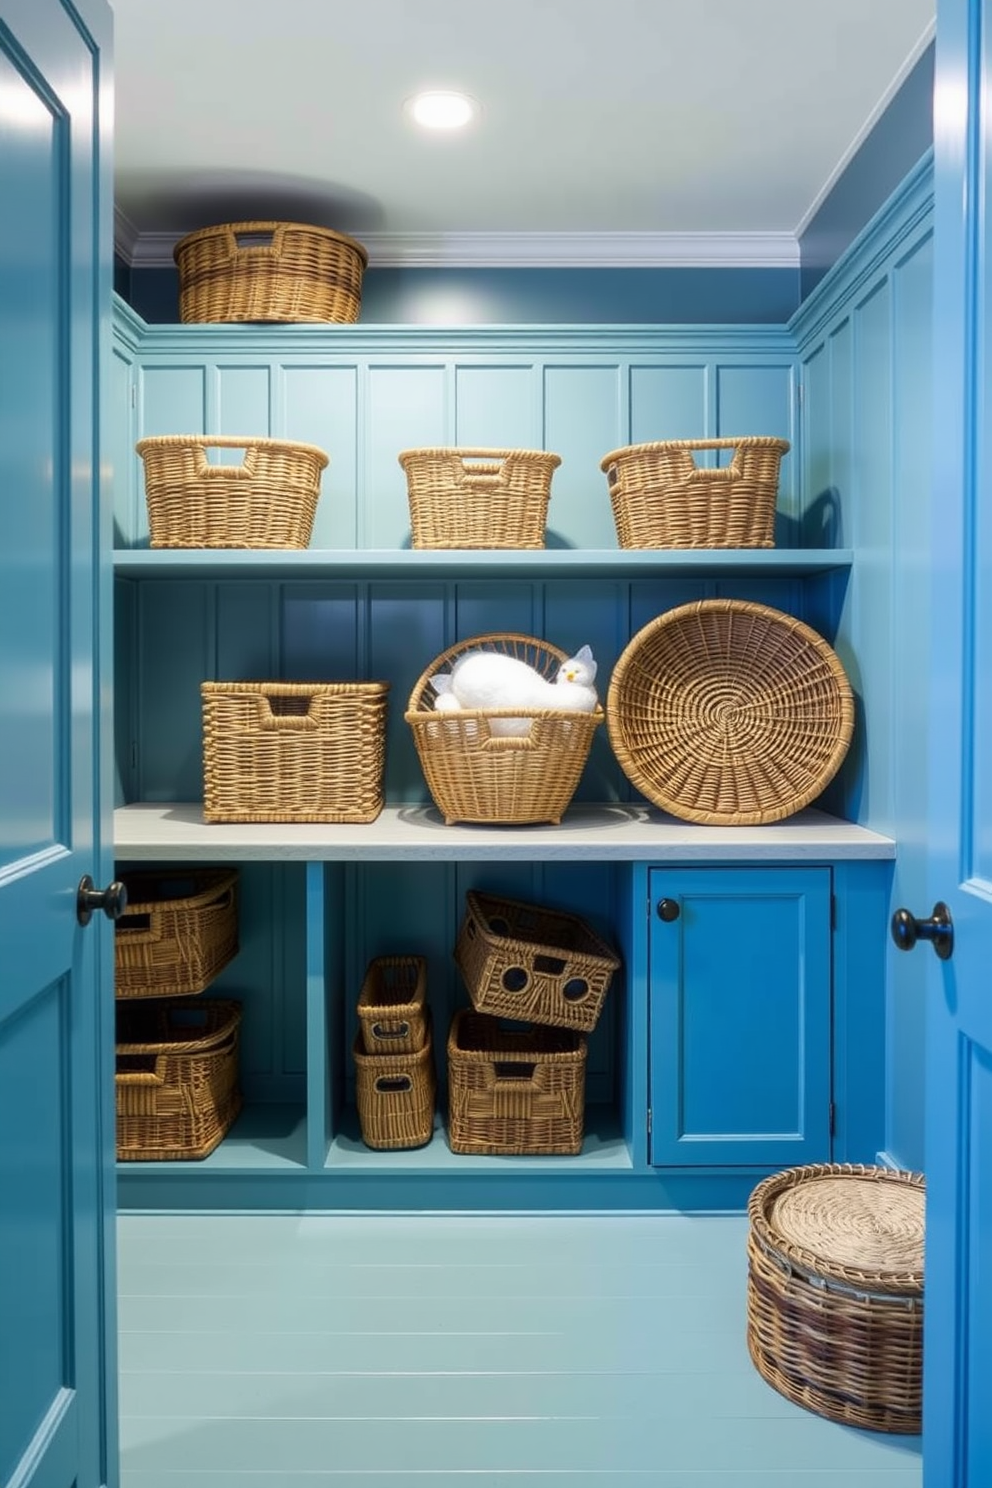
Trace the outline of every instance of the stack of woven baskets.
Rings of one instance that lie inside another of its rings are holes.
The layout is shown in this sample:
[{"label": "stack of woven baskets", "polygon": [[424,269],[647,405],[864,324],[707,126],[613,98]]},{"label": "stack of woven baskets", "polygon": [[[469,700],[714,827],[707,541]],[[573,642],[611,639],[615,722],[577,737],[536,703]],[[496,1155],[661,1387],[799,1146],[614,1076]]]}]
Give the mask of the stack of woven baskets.
[{"label": "stack of woven baskets", "polygon": [[432,1137],[436,1094],[431,1018],[427,1000],[427,959],[417,956],[375,957],[368,966],[357,1004],[359,1027],[352,1051],[356,1075],[356,1101],[363,1142],[377,1150],[400,1150],[424,1146]]}]

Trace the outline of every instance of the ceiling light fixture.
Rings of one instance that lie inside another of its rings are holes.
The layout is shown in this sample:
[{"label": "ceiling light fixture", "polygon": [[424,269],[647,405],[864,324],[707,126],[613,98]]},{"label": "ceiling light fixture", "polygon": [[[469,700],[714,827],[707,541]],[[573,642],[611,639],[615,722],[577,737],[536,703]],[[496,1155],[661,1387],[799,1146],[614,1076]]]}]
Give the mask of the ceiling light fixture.
[{"label": "ceiling light fixture", "polygon": [[462,93],[450,91],[427,91],[416,95],[407,102],[406,109],[412,119],[423,128],[435,130],[452,130],[464,127],[476,116],[479,110],[474,100]]}]

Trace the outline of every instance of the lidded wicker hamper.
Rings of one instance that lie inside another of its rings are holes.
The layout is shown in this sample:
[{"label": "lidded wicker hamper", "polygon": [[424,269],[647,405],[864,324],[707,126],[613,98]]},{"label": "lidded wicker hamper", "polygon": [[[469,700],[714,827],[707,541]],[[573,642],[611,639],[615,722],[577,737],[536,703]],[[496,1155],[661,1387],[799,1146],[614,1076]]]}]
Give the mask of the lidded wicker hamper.
[{"label": "lidded wicker hamper", "polygon": [[371,1054],[406,1054],[421,1050],[428,1037],[427,1027],[428,1011],[426,999],[427,977],[427,960],[421,956],[390,956],[374,958],[369,962],[357,1004],[364,1052]]},{"label": "lidded wicker hamper", "polygon": [[450,447],[411,449],[400,452],[397,459],[406,472],[413,548],[437,549],[543,549],[552,475],[561,462],[559,455],[542,451]]},{"label": "lidded wicker hamper", "polygon": [[226,869],[175,868],[127,871],[123,876],[128,898],[126,912],[115,922],[115,994],[118,999],[181,996],[202,993],[238,952],[238,871]]},{"label": "lidded wicker hamper", "polygon": [[769,1384],[797,1404],[849,1426],[889,1432],[920,1433],[922,1421],[923,1268],[925,1215],[923,1175],[858,1165],[822,1164],[788,1169],[761,1182],[749,1200],[747,1343],[754,1365]]},{"label": "lidded wicker hamper", "polygon": [[[181,434],[143,438],[135,447],[143,462],[151,548],[306,548],[310,541],[320,492],[321,474],[330,458],[317,446],[269,438]],[[213,449],[244,449],[242,464],[210,463],[206,451]]]},{"label": "lidded wicker hamper", "polygon": [[[774,521],[781,460],[790,447],[788,440],[759,436],[732,438],[660,441],[623,447],[604,456],[600,466],[607,476],[619,546],[625,548],[769,548],[774,546]],[[696,464],[696,452],[734,450],[730,464],[720,467],[702,467]]]},{"label": "lidded wicker hamper", "polygon": [[356,1076],[356,1102],[363,1142],[374,1150],[402,1150],[424,1146],[432,1138],[436,1097],[436,1084],[430,1016],[428,1012],[422,1044],[417,1049],[403,1052],[367,1052],[361,1029],[352,1047]]},{"label": "lidded wicker hamper", "polygon": [[292,222],[244,221],[203,228],[182,238],[172,250],[180,277],[180,317],[182,322],[309,322],[352,323],[358,320],[367,252],[358,241],[330,229]]}]

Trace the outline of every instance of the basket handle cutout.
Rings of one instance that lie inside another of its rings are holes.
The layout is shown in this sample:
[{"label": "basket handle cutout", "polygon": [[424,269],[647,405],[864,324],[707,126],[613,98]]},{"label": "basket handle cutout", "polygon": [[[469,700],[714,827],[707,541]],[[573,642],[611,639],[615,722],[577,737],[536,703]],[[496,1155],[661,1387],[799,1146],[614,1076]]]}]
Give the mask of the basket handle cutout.
[{"label": "basket handle cutout", "polygon": [[164,1076],[158,1072],[158,1055],[126,1055],[118,1054],[116,1061],[115,1078],[120,1084],[128,1086],[144,1086],[161,1087],[165,1084]]},{"label": "basket handle cutout", "polygon": [[318,694],[273,693],[258,695],[259,724],[262,728],[272,730],[286,730],[315,729],[319,726],[313,714]]},{"label": "basket handle cutout", "polygon": [[[232,446],[225,443],[216,445],[206,444],[197,446],[193,452],[196,479],[206,478],[212,481],[231,482],[245,481],[254,477],[257,463],[257,447],[250,444]],[[208,458],[208,449],[232,450],[242,456],[240,463],[213,461]]]},{"label": "basket handle cutout", "polygon": [[567,962],[563,959],[537,953],[534,958],[534,969],[552,976],[559,976],[564,972]]},{"label": "basket handle cutout", "polygon": [[130,914],[126,913],[115,924],[115,936],[125,937],[130,940],[148,942],[161,940],[161,929],[153,926],[154,916],[150,913],[140,913]]},{"label": "basket handle cutout", "polygon": [[233,259],[243,255],[279,257],[282,251],[285,228],[283,224],[278,224],[270,229],[260,224],[245,227],[242,231],[229,230],[226,239],[229,257]]},{"label": "basket handle cutout", "polygon": [[383,1040],[408,1038],[410,1031],[410,1026],[408,1022],[404,1021],[393,1027],[378,1023],[372,1025],[372,1033],[375,1038]]},{"label": "basket handle cutout", "polygon": [[273,245],[275,234],[274,230],[254,230],[242,232],[235,232],[234,236],[238,251],[255,248],[268,248]]},{"label": "basket handle cutout", "polygon": [[403,1093],[411,1090],[413,1082],[409,1075],[399,1075],[395,1076],[382,1076],[377,1078],[375,1082],[375,1091],[385,1094],[394,1093]]},{"label": "basket handle cutout", "polygon": [[507,967],[502,976],[501,983],[504,990],[510,993],[521,993],[525,991],[530,981],[530,976],[525,968],[518,966]]},{"label": "basket handle cutout", "polygon": [[497,1061],[491,1065],[495,1081],[503,1084],[514,1083],[528,1085],[533,1081],[538,1064],[514,1061]]}]

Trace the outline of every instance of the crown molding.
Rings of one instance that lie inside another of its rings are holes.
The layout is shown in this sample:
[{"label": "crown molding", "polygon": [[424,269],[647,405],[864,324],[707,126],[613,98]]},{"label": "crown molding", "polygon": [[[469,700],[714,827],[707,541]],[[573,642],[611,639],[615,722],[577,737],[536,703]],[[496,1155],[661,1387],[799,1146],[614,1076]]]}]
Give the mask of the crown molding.
[{"label": "crown molding", "polygon": [[[581,268],[798,268],[800,263],[798,238],[792,233],[656,233],[643,232],[521,233],[372,233],[359,235],[372,267]],[[173,247],[182,233],[140,233],[119,208],[115,215],[115,248],[120,257],[134,268],[173,268]]]}]

